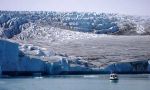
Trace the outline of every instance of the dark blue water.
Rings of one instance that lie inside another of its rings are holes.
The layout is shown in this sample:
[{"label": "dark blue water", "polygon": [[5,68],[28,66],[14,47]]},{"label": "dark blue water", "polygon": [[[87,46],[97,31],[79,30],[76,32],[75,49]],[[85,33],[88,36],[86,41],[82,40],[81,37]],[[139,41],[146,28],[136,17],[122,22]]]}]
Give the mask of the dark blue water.
[{"label": "dark blue water", "polygon": [[16,78],[1,78],[0,81],[0,90],[149,90],[150,88],[150,75],[119,75],[119,79],[118,82],[113,82],[109,80],[109,75],[77,75],[71,76],[67,75],[69,76],[58,76],[42,77],[44,78],[38,77],[30,77],[22,78],[24,77]]}]

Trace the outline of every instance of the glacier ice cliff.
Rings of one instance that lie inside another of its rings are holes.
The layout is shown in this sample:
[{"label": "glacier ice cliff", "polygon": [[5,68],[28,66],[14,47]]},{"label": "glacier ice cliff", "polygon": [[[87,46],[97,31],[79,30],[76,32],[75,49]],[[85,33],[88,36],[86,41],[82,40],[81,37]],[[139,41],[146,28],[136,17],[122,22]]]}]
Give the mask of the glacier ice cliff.
[{"label": "glacier ice cliff", "polygon": [[4,71],[17,71],[18,69],[18,62],[17,64],[19,57],[18,56],[19,52],[18,45],[17,43],[13,43],[5,40],[0,40],[0,62],[1,70]]},{"label": "glacier ice cliff", "polygon": [[[95,66],[86,60],[86,58],[73,56],[69,56],[53,54],[45,59],[46,58],[46,54],[39,55],[38,53],[38,56],[32,56],[36,54],[30,53],[32,54],[26,54],[18,49],[19,45],[16,43],[9,40],[0,40],[0,66],[3,74],[18,75],[32,75],[35,73],[39,73],[47,75],[66,74],[101,74],[114,72],[121,73],[150,73],[150,65],[149,60],[135,61],[124,62],[112,63],[108,63],[108,65],[100,66]],[[22,46],[24,49],[25,47],[26,46],[26,49],[30,51],[38,49],[40,49],[36,47],[31,45]],[[44,58],[43,55],[45,56]]]},{"label": "glacier ice cliff", "polygon": [[126,62],[117,63],[109,65],[104,69],[110,71],[112,72],[121,73],[149,73],[150,72],[149,67],[150,65],[147,60],[145,61],[140,61]]}]

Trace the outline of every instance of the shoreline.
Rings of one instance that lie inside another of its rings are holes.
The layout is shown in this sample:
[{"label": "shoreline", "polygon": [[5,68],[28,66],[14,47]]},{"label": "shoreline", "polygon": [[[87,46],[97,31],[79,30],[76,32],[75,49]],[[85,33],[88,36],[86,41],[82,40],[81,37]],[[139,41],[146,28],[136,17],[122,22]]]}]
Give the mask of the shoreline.
[{"label": "shoreline", "polygon": [[[0,78],[4,78],[7,77],[5,78],[9,77],[13,78],[14,77],[37,77],[41,76],[39,77],[52,76],[56,76],[59,75],[57,76],[61,75],[59,76],[64,75],[64,76],[71,75],[108,75],[111,73],[109,72],[104,71],[106,72],[102,71],[104,72],[100,71],[96,72],[98,71],[91,71],[93,72],[87,71],[89,72],[83,71],[73,71],[71,72],[62,72],[59,74],[47,74],[44,72],[40,73],[42,72],[38,73],[40,72],[3,72],[1,76],[0,77]],[[132,75],[141,74],[139,75],[146,74],[150,74],[150,72],[123,72],[125,73],[121,72],[116,72],[117,74],[124,75]]]}]

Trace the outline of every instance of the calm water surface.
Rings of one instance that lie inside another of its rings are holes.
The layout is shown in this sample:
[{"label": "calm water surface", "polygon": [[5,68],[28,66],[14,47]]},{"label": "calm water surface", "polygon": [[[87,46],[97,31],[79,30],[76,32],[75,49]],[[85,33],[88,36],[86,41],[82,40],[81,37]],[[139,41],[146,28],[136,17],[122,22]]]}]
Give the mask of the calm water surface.
[{"label": "calm water surface", "polygon": [[78,75],[58,76],[42,77],[44,78],[38,77],[30,77],[22,78],[24,77],[16,78],[1,78],[0,81],[0,90],[149,90],[150,88],[150,75],[146,75],[141,74],[143,75],[119,75],[119,79],[118,82],[113,82],[109,80],[109,75]]}]

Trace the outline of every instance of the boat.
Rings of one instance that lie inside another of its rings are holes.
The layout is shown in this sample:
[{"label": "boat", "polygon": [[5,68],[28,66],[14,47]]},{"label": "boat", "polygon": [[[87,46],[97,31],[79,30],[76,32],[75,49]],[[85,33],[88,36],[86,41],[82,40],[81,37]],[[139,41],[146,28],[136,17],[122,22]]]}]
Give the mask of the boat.
[{"label": "boat", "polygon": [[110,73],[110,78],[108,79],[113,80],[118,80],[118,75],[116,73],[112,73],[111,75]]}]

